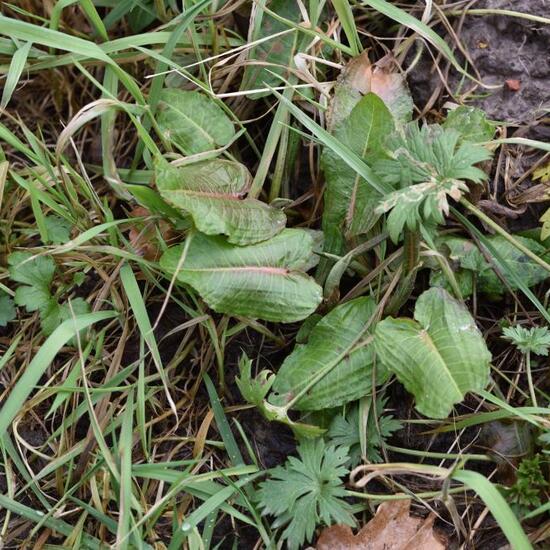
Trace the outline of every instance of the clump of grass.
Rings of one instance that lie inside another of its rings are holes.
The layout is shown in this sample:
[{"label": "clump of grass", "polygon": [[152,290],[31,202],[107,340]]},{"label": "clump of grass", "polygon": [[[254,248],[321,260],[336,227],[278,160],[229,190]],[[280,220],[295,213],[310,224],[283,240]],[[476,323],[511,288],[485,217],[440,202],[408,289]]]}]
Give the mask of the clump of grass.
[{"label": "clump of grass", "polygon": [[[495,328],[502,323],[533,326],[547,323],[548,246],[535,235],[513,235],[465,197],[491,173],[491,156],[503,140],[490,142],[495,128],[477,110],[455,110],[455,119],[409,123],[413,103],[396,67],[414,71],[413,45],[419,42],[465,78],[479,85],[479,76],[433,28],[455,15],[443,7],[423,12],[380,0],[361,5],[273,0],[267,4],[198,2],[182,10],[171,0],[131,3],[59,2],[53,5],[26,0],[3,6],[0,18],[0,70],[3,81],[0,116],[0,543],[6,547],[153,548],[274,547],[288,539],[294,548],[312,542],[322,527],[333,522],[363,524],[377,501],[414,496],[425,509],[437,508],[449,538],[481,547],[489,536],[507,538],[517,549],[530,547],[521,515],[542,519],[547,512],[539,453],[547,453],[546,356],[519,329],[504,329],[526,359],[521,361]],[[453,393],[444,406],[427,406],[436,373],[446,373],[444,390]],[[493,429],[506,419],[515,429],[497,442],[478,434],[478,425]],[[422,335],[426,353],[403,362],[411,335]],[[371,62],[387,54],[392,39],[394,68],[371,66],[362,50],[371,49]],[[519,467],[518,480],[503,490],[502,461]],[[306,485],[282,508],[272,497],[300,482]],[[365,89],[364,76],[395,82],[389,96],[370,81]],[[352,487],[347,473],[355,466],[369,475]],[[546,144],[515,139],[519,146],[547,149]],[[523,487],[531,477],[538,481],[536,496]],[[390,328],[400,335],[390,347],[387,339]],[[292,442],[281,457],[281,440]],[[399,348],[401,361],[387,359]],[[275,455],[282,464],[271,472]],[[416,396],[417,409],[404,388]]]}]

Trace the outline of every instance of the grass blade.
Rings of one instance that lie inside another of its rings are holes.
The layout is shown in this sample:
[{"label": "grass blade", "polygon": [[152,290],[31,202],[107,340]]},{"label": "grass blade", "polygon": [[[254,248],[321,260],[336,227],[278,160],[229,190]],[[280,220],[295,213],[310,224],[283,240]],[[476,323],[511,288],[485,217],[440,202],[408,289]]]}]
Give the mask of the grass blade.
[{"label": "grass blade", "polygon": [[3,437],[11,423],[42,376],[62,347],[80,331],[98,322],[115,317],[116,313],[112,311],[104,311],[83,315],[63,322],[48,338],[41,347],[9,395],[0,412],[0,438]]},{"label": "grass blade", "polygon": [[482,499],[491,512],[510,543],[511,547],[515,550],[531,550],[532,546],[524,532],[517,518],[495,486],[486,478],[477,472],[466,470],[458,470],[452,474],[452,478],[463,483],[478,494]]},{"label": "grass blade", "polygon": [[32,42],[27,42],[17,50],[13,56],[10,64],[0,102],[0,109],[5,109],[10,100],[25,66],[30,49],[32,45]]}]

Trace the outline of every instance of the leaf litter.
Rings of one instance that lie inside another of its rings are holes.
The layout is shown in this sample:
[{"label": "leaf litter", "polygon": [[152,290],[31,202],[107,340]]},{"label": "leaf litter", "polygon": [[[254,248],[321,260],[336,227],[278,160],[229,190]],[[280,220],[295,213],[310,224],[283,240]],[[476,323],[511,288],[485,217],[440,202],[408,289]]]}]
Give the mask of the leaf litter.
[{"label": "leaf litter", "polygon": [[448,547],[445,537],[434,529],[435,514],[431,514],[425,518],[421,518],[410,515],[411,500],[405,499],[385,502],[379,505],[373,518],[355,534],[349,526],[339,525],[330,526],[322,531],[316,545],[316,550],[444,550]]}]

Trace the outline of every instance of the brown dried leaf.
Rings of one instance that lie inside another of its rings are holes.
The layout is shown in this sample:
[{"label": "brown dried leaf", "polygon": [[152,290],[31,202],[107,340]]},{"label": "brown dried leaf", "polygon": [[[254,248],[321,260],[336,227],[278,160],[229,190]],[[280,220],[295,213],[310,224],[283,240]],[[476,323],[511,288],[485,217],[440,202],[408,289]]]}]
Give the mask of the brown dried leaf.
[{"label": "brown dried leaf", "polygon": [[323,530],[318,540],[316,550],[445,550],[446,546],[435,533],[433,526],[435,518],[433,514],[424,519],[410,516],[410,499],[383,503],[378,508],[376,515],[355,536],[350,527],[341,525],[334,525]]},{"label": "brown dried leaf", "polygon": [[393,58],[386,56],[374,64],[370,62],[367,50],[353,59],[344,67],[336,85],[334,96],[327,115],[327,129],[332,133],[350,113],[361,97],[370,92],[374,93],[380,97],[398,122],[408,122],[412,116],[413,104],[405,79],[402,75],[394,71],[394,65]]}]

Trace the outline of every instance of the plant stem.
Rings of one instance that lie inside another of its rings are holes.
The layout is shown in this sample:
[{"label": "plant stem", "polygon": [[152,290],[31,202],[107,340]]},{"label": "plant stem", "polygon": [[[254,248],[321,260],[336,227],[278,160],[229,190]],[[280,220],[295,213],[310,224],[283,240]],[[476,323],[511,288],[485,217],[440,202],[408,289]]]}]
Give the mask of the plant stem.
[{"label": "plant stem", "polygon": [[404,236],[404,269],[406,275],[410,274],[416,267],[419,261],[420,241],[420,236],[418,231],[414,230],[406,230]]},{"label": "plant stem", "polygon": [[527,351],[525,358],[526,360],[526,368],[528,383],[529,390],[533,406],[537,407],[538,405],[534,386],[532,378],[531,366],[530,357],[530,351]]},{"label": "plant stem", "polygon": [[[441,491],[433,491],[418,493],[404,494],[406,493],[398,494],[383,494],[361,493],[362,492],[347,490],[346,495],[362,499],[378,501],[408,500],[413,496],[420,499],[426,499],[439,498],[441,495]],[[448,494],[453,494],[464,493],[465,487],[455,487],[448,490]]]},{"label": "plant stem", "polygon": [[478,454],[466,454],[433,452],[423,451],[392,446],[390,445],[385,445],[385,448],[391,451],[409,455],[427,458],[431,458],[455,460],[459,459],[468,460],[473,460],[489,462],[495,462],[492,458],[486,455]]},{"label": "plant stem", "polygon": [[454,10],[446,12],[447,15],[459,16],[466,15],[499,15],[520,18],[544,24],[550,24],[550,19],[537,15],[510,10],[502,9],[468,9],[464,10]]}]

